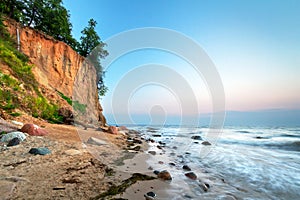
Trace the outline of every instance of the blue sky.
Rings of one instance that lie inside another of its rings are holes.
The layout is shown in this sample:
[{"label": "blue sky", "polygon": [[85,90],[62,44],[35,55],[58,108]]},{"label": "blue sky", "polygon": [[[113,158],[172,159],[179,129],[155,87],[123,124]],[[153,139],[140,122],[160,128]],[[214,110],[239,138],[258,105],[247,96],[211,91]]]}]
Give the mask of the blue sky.
[{"label": "blue sky", "polygon": [[[149,1],[143,0],[79,0],[75,1],[65,0],[64,4],[70,12],[73,26],[73,35],[79,40],[81,30],[86,26],[89,19],[93,18],[98,22],[97,31],[102,39],[104,41],[121,32],[136,28],[151,27],[158,27],[172,29],[189,37],[194,40],[203,48],[214,63],[222,79],[226,98],[226,110],[245,111],[251,111],[271,109],[300,109],[300,13],[300,0],[242,0],[229,0],[225,1],[219,0],[206,1],[198,0],[153,0]],[[117,60],[107,71],[105,80],[110,92],[101,100],[106,113],[110,114],[112,109],[110,105],[115,86],[128,72],[144,64],[155,63],[166,65],[175,70],[188,80],[199,104],[197,109],[202,113],[210,112],[212,106],[209,92],[203,80],[195,75],[188,64],[177,57],[164,52],[152,50],[145,50],[137,52],[133,52]],[[148,87],[143,87],[136,91],[130,100],[132,114],[150,113],[151,109],[159,104],[163,109],[165,113],[179,114],[180,106],[170,91],[164,91],[164,89],[149,85]],[[158,97],[164,92],[163,98],[150,98]]]}]

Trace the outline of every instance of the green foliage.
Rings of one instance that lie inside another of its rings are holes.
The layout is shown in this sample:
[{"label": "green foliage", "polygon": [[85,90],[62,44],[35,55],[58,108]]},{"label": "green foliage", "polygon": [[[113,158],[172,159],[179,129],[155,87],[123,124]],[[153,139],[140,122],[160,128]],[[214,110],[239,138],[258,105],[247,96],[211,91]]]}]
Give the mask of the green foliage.
[{"label": "green foliage", "polygon": [[67,101],[68,104],[72,106],[72,100],[68,97],[66,96],[62,93],[58,91],[57,90],[58,93],[61,97],[62,98]]},{"label": "green foliage", "polygon": [[20,115],[22,114],[17,112],[13,112],[8,114],[14,117],[22,116]]},{"label": "green foliage", "polygon": [[73,108],[75,111],[79,111],[80,113],[85,114],[86,113],[86,109],[87,105],[79,103],[78,101],[72,101],[73,107]]}]

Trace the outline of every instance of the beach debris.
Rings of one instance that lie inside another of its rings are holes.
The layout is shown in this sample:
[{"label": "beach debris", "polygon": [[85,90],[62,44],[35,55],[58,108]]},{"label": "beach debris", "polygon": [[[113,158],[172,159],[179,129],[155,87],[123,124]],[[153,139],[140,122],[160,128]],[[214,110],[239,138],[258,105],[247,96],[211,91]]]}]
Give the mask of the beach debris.
[{"label": "beach debris", "polygon": [[26,139],[26,135],[24,133],[20,132],[9,132],[11,133],[4,134],[1,139],[1,142],[8,142],[15,138],[17,138],[21,141],[24,141]]},{"label": "beach debris", "polygon": [[118,128],[114,126],[109,126],[108,129],[108,133],[117,135],[118,133]]},{"label": "beach debris", "polygon": [[39,155],[44,155],[51,154],[51,152],[48,148],[44,147],[39,147],[41,148],[31,148],[29,152],[30,154]]},{"label": "beach debris", "polygon": [[194,135],[196,136],[192,136],[191,139],[196,140],[202,140],[202,137],[198,135]]},{"label": "beach debris", "polygon": [[156,195],[155,193],[151,191],[152,192],[149,192],[145,194],[144,195],[145,199],[147,200],[151,200],[155,199]]},{"label": "beach debris", "polygon": [[11,146],[15,146],[19,144],[20,144],[20,139],[17,137],[14,138],[8,142],[7,146],[10,147]]},{"label": "beach debris", "polygon": [[43,136],[48,134],[48,132],[44,129],[43,129],[38,126],[34,124],[26,124],[21,128],[21,132],[26,133],[27,133],[32,136]]},{"label": "beach debris", "polygon": [[172,180],[171,174],[166,170],[164,170],[160,172],[157,174],[157,177],[163,180]]},{"label": "beach debris", "polygon": [[156,155],[156,151],[148,151],[148,153],[152,155]]},{"label": "beach debris", "polygon": [[193,180],[196,180],[197,179],[197,175],[193,172],[189,172],[185,174],[185,176]]},{"label": "beach debris", "polygon": [[100,139],[92,137],[90,137],[87,142],[89,144],[101,146],[99,145],[107,145],[107,142],[104,141]]},{"label": "beach debris", "polygon": [[182,169],[187,171],[191,171],[191,168],[187,165],[183,165]]},{"label": "beach debris", "polygon": [[211,145],[211,143],[207,141],[205,141],[201,143],[203,144],[201,145],[209,146],[207,145]]}]

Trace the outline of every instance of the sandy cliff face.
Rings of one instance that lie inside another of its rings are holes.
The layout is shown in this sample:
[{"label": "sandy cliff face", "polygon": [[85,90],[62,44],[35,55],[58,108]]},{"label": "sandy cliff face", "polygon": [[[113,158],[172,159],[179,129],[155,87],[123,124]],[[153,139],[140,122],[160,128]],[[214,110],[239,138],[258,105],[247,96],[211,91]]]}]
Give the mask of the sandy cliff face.
[{"label": "sandy cliff face", "polygon": [[[84,65],[85,69],[82,68],[84,61],[84,57],[81,56],[65,43],[56,40],[49,36],[30,28],[21,26],[17,23],[9,20],[6,23],[8,30],[13,37],[17,40],[17,32],[19,32],[20,44],[20,50],[29,57],[31,63],[34,65],[33,70],[35,77],[41,86],[53,91],[57,90],[61,92],[66,96],[70,97],[74,96],[80,103],[87,105],[87,112],[85,113],[85,117],[81,116],[79,117],[95,124],[96,119],[102,119],[102,124],[106,120],[102,114],[102,108],[99,102],[96,84],[96,71],[92,66]],[[74,87],[75,84],[79,87]]]}]

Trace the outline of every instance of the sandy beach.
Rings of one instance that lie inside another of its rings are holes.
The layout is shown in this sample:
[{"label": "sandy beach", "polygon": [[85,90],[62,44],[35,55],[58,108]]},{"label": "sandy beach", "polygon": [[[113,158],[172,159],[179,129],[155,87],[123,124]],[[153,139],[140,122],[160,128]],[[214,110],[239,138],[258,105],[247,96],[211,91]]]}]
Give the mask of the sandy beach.
[{"label": "sandy beach", "polygon": [[[111,186],[116,186],[122,184],[122,181],[131,177],[133,173],[143,172],[148,171],[147,175],[151,177],[156,177],[149,168],[145,161],[148,159],[147,154],[141,154],[148,148],[145,141],[140,140],[138,134],[133,137],[142,144],[136,145],[135,143],[130,145],[127,140],[129,136],[123,132],[115,135],[89,128],[85,130],[83,127],[78,127],[66,125],[59,125],[49,124],[43,121],[34,120],[33,122],[46,129],[50,133],[45,136],[27,136],[26,139],[17,146],[7,147],[5,143],[1,143],[1,155],[0,186],[1,199],[106,199],[110,199],[113,197],[103,198],[98,198],[100,194],[107,192]],[[132,199],[141,198],[150,188],[154,189],[152,185],[158,185],[148,183],[151,185],[146,185],[144,190],[138,192],[132,187],[122,198]],[[47,155],[33,155],[27,152],[34,147],[46,147],[52,152]],[[99,139],[103,144],[91,144],[88,141],[90,137]],[[9,127],[2,121],[1,128]],[[140,146],[138,150],[133,147]]]}]

